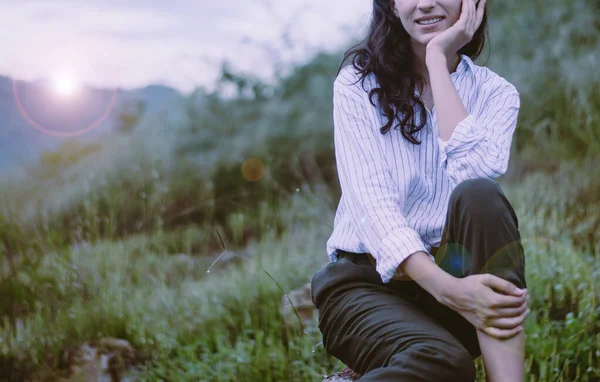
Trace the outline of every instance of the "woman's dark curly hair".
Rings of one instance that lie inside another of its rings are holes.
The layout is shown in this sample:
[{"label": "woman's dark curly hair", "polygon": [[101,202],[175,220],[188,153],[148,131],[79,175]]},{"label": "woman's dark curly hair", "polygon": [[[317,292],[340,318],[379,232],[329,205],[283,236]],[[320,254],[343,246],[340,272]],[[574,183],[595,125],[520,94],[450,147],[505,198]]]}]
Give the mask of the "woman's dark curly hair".
[{"label": "woman's dark curly hair", "polygon": [[[393,0],[373,0],[373,10],[371,20],[366,37],[346,51],[338,68],[338,75],[347,59],[352,58],[352,64],[359,75],[364,87],[364,78],[373,72],[380,87],[371,89],[369,93],[370,103],[376,106],[372,98],[376,95],[381,108],[388,121],[379,131],[383,134],[387,133],[393,125],[393,121],[397,119],[402,115],[400,122],[402,136],[413,144],[421,144],[414,136],[424,127],[426,120],[426,110],[421,99],[415,95],[414,89],[417,84],[421,90],[424,84],[424,79],[416,72],[416,65],[409,35],[403,26],[400,19],[395,15],[393,7]],[[487,16],[485,12],[482,22],[471,41],[458,51],[459,54],[465,54],[474,60],[479,56],[485,44],[485,35],[487,31]],[[421,115],[419,126],[414,123],[415,105],[418,105]]]}]

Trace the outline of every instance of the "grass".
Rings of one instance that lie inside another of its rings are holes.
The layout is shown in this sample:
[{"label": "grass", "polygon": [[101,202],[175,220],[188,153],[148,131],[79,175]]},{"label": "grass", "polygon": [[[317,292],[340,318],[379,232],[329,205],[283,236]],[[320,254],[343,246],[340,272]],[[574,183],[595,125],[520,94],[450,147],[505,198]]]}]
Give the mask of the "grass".
[{"label": "grass", "polygon": [[[85,250],[66,250],[48,254],[36,270],[23,270],[17,278],[20,290],[30,290],[28,302],[33,308],[19,326],[6,320],[0,332],[0,359],[13,361],[13,381],[40,367],[50,352],[59,360],[61,351],[91,338],[111,336],[127,339],[142,355],[145,362],[138,372],[138,378],[151,381],[232,381],[237,380],[316,381],[342,367],[339,361],[325,355],[315,323],[304,332],[299,325],[292,333],[285,330],[280,310],[281,289],[288,291],[305,283],[326,261],[324,246],[333,216],[329,201],[306,191],[295,194],[282,211],[289,229],[281,236],[268,231],[261,240],[235,250],[246,259],[216,265],[207,273],[217,254],[173,252],[172,242],[182,238],[209,235],[198,228],[189,228],[183,233],[134,236],[126,240],[100,242]],[[543,199],[572,187],[547,192],[553,177],[536,175],[526,179],[523,184],[504,186],[519,215],[526,256],[532,313],[527,322],[527,367],[532,381],[554,381],[560,372],[563,380],[591,381],[600,376],[600,256],[581,251],[565,236],[555,235],[569,210],[555,206],[548,218]],[[533,199],[538,200],[538,207],[532,209]],[[591,185],[583,181],[580,191]]]},{"label": "grass", "polygon": [[[263,271],[261,267],[268,271],[287,292],[304,281],[323,259],[315,245],[306,245],[306,236],[314,236],[312,243],[323,242],[326,230],[314,224],[311,232],[285,236],[280,239],[268,238],[244,249],[243,255],[250,259],[234,266],[218,264],[207,273],[213,258],[206,256],[184,256],[166,252],[158,243],[153,251],[148,249],[151,240],[142,236],[125,241],[100,243],[85,251],[48,254],[35,274],[24,270],[21,288],[42,289],[49,283],[54,286],[43,295],[35,294],[35,311],[23,320],[22,330],[8,324],[0,332],[2,357],[26,354],[31,368],[44,361],[48,352],[54,352],[57,357],[64,348],[94,337],[111,336],[128,339],[151,362],[143,373],[145,380],[232,380],[241,376],[246,380],[258,380],[270,375],[275,380],[308,379],[323,373],[332,360],[321,364],[315,361],[323,357],[317,333],[313,330],[282,340],[286,335],[280,311],[281,291]],[[319,217],[319,206],[297,198],[295,209]],[[313,366],[304,361],[313,358]],[[298,360],[289,364],[288,359]],[[56,305],[47,305],[52,300]]]}]

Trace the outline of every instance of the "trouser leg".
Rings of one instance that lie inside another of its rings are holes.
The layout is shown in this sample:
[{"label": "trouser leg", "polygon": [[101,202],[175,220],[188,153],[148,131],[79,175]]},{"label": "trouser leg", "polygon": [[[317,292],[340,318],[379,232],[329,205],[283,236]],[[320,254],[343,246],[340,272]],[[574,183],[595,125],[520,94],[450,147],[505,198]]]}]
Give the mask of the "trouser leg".
[{"label": "trouser leg", "polygon": [[379,275],[363,254],[362,261],[354,263],[346,258],[328,264],[316,273],[312,281],[313,302],[319,311],[319,328],[323,334],[323,344],[327,352],[340,360],[356,372],[364,374],[359,380],[364,382],[373,381],[383,382],[388,381],[450,381],[454,382],[471,381],[475,380],[475,369],[472,357],[462,343],[441,324],[441,320],[453,321],[460,318],[458,314],[446,308],[445,317],[431,317],[419,306],[418,285],[413,282],[392,281],[384,285]]},{"label": "trouser leg", "polygon": [[480,178],[469,180],[461,183],[454,189],[451,195],[447,211],[447,217],[441,245],[435,256],[438,264],[448,272],[458,277],[462,277],[474,274],[490,273],[511,282],[520,288],[526,288],[524,253],[518,228],[518,220],[513,208],[498,184],[494,180]]}]

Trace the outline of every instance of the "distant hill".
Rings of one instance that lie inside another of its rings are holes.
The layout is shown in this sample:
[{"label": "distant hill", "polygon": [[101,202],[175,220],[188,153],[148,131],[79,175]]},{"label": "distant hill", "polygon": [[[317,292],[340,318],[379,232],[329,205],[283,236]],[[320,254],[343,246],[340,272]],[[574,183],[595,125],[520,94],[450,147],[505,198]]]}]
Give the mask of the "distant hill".
[{"label": "distant hill", "polygon": [[[42,152],[54,148],[67,137],[71,139],[75,136],[77,140],[88,140],[104,134],[117,132],[123,125],[123,119],[119,116],[125,113],[135,114],[139,112],[141,117],[134,128],[141,129],[152,123],[176,123],[184,118],[186,98],[174,89],[165,86],[153,85],[143,88],[131,90],[113,90],[88,88],[80,89],[75,98],[62,98],[49,92],[48,86],[42,82],[14,82],[9,78],[0,76],[0,171],[5,171],[17,165],[37,160]],[[82,134],[72,135],[83,131]]]}]

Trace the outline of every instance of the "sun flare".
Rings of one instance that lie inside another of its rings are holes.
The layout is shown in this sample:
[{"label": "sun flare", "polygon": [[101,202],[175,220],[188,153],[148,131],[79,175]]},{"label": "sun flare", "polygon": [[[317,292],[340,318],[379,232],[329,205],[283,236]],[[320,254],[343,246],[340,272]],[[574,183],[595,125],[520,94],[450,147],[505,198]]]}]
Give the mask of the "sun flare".
[{"label": "sun flare", "polygon": [[55,76],[52,82],[52,87],[54,92],[59,95],[63,97],[69,97],[73,95],[78,89],[78,82],[76,78],[71,75],[62,74]]}]

